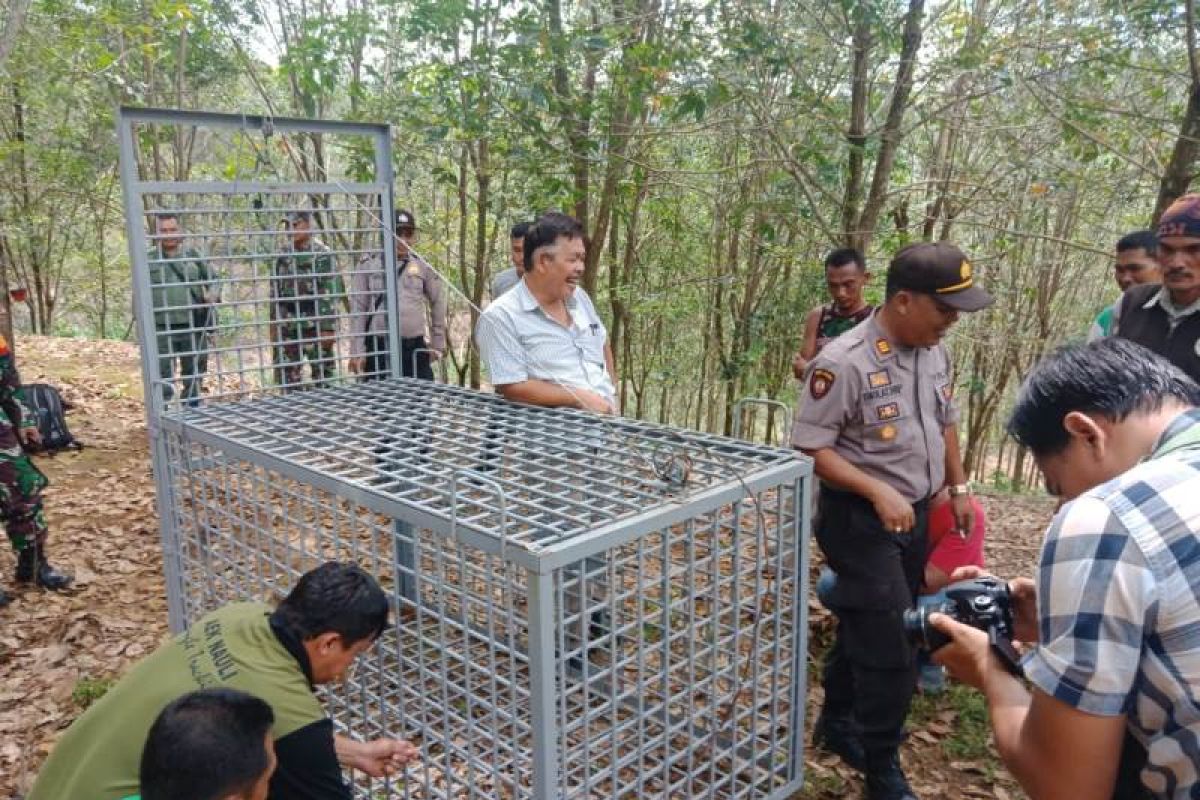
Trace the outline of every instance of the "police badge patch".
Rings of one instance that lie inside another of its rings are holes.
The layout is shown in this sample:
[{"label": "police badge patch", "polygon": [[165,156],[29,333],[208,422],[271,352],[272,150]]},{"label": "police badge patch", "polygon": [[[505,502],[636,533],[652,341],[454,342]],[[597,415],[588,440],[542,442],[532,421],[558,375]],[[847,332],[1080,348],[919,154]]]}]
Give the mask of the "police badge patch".
[{"label": "police badge patch", "polygon": [[880,388],[891,384],[889,371],[885,369],[880,371],[868,373],[868,383],[870,388]]},{"label": "police badge patch", "polygon": [[875,349],[878,355],[882,357],[885,356],[889,356],[892,352],[892,348],[889,341],[883,338],[878,338],[875,342]]},{"label": "police badge patch", "polygon": [[819,400],[826,396],[831,388],[835,381],[835,376],[831,371],[821,368],[813,370],[809,380],[810,392],[813,399]]},{"label": "police badge patch", "polygon": [[899,403],[890,403],[876,407],[877,416],[879,420],[883,421],[896,419],[900,416]]}]

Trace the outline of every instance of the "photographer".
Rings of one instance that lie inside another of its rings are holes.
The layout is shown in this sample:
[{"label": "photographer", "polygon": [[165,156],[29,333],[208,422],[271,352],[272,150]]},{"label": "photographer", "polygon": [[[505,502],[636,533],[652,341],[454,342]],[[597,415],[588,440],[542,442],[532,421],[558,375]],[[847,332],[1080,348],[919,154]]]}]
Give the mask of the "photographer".
[{"label": "photographer", "polygon": [[987,696],[995,739],[1002,759],[1033,799],[1113,797],[1125,731],[1147,750],[1140,783],[1154,798],[1200,797],[1200,711],[1192,689],[1200,682],[1200,602],[1193,588],[1200,576],[1200,546],[1200,387],[1164,359],[1129,341],[1112,338],[1059,351],[1039,364],[1023,386],[1009,422],[1009,433],[1035,456],[1049,491],[1065,501],[1045,535],[1037,584],[1025,578],[1012,582],[1016,639],[1032,646],[1023,663],[1031,690],[1005,670],[982,632],[938,614],[930,622],[952,639],[934,655],[955,677],[981,690]]}]

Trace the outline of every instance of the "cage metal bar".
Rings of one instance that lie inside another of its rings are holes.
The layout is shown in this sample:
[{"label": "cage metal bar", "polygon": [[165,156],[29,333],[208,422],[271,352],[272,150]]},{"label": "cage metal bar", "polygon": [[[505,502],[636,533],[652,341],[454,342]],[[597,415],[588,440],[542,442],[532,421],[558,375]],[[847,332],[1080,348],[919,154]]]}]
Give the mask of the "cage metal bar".
[{"label": "cage metal bar", "polygon": [[[168,342],[162,346],[174,358],[215,350],[213,379],[199,407],[164,401],[156,371],[159,345],[153,314],[186,314],[204,303],[154,302],[148,279],[138,297],[156,474],[173,617],[185,622],[227,600],[278,596],[306,569],[328,558],[354,559],[375,574],[395,604],[394,621],[343,688],[325,693],[338,729],[363,736],[406,735],[419,740],[424,758],[400,780],[355,779],[355,797],[500,798],[708,797],[782,800],[799,786],[802,743],[809,466],[789,451],[631,420],[519,406],[482,393],[415,380],[350,381],[343,371],[331,387],[280,394],[307,382],[266,381],[278,360],[263,336],[272,306],[279,233],[254,227],[302,191],[323,197],[331,213],[320,220],[344,279],[373,272],[372,261],[343,262],[363,252],[382,265],[389,321],[383,377],[400,374],[394,239],[379,210],[393,208],[386,126],[318,128],[373,139],[376,182],[130,182],[126,187],[130,242],[141,236],[139,198],[148,197],[197,221],[186,241],[207,244],[224,280],[218,317],[205,344]],[[354,311],[313,315],[332,324],[335,358],[344,357]],[[267,118],[224,115],[215,127],[239,132],[238,148]],[[152,109],[127,124],[203,124],[209,120]],[[683,482],[666,480],[660,465],[684,460],[691,468]],[[366,236],[363,215],[375,215],[379,235],[360,246],[349,239]],[[131,263],[143,274],[150,260],[131,243]],[[294,300],[311,301],[322,295],[303,289]],[[191,288],[192,279],[154,285]],[[123,167],[133,144],[122,140]]]}]

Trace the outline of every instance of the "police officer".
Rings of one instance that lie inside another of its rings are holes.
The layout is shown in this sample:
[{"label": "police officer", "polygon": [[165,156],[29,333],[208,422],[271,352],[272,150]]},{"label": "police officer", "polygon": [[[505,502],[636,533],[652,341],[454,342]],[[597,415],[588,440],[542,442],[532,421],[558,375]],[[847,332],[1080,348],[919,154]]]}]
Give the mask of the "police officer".
[{"label": "police officer", "polygon": [[916,679],[915,660],[902,628],[902,612],[914,604],[925,564],[928,498],[949,482],[957,527],[970,531],[971,509],[958,447],[950,361],[941,340],[962,313],[988,307],[993,299],[974,280],[970,263],[958,248],[948,243],[918,243],[899,250],[888,268],[885,304],[865,322],[831,342],[807,368],[793,431],[793,445],[814,459],[814,469],[821,482],[816,538],[838,580],[829,597],[839,623],[824,675],[825,702],[815,732],[816,741],[865,773],[869,800],[909,800],[915,797],[899,765],[898,750]]},{"label": "police officer", "polygon": [[[411,211],[400,209],[395,212],[395,229],[399,300],[399,326],[402,376],[433,380],[432,362],[445,352],[447,301],[442,280],[431,266],[413,252],[411,247],[416,235],[415,218]],[[386,281],[377,255],[369,255],[358,264],[352,283],[352,357],[349,365],[352,372],[362,375],[365,381],[387,376],[387,332]]]}]

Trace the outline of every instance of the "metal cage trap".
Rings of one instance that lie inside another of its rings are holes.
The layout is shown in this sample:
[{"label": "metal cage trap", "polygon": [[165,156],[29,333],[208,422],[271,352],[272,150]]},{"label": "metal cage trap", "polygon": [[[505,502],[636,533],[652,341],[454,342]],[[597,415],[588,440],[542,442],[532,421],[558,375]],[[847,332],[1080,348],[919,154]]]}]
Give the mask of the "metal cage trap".
[{"label": "metal cage trap", "polygon": [[[328,209],[343,241],[337,269],[348,274],[372,252],[385,273],[389,319],[397,312],[394,250],[385,221],[392,206],[388,129],[382,126],[275,119],[268,136],[351,136],[371,143],[353,153],[375,167],[371,180],[313,179],[149,181],[135,151],[156,126],[263,138],[264,119],[123,108],[119,121],[124,187],[172,627],[175,631],[227,601],[278,598],[305,571],[328,559],[351,559],[375,575],[394,600],[394,622],[343,684],[326,692],[327,706],[338,727],[357,737],[403,736],[421,746],[422,762],[390,781],[354,777],[362,798],[786,798],[801,786],[807,638],[807,541],[811,467],[788,451],[630,420],[516,405],[486,393],[399,377],[396,325],[389,326],[388,373],[351,380],[342,367],[354,319],[343,306],[333,314],[334,368],[294,383],[276,378],[269,310],[275,235],[252,236],[255,218],[301,201]],[[228,257],[208,280],[226,285],[195,351],[207,360],[202,388],[191,397],[165,365],[160,307],[150,281],[153,237],[141,220],[166,207],[179,214],[187,232]]]}]

